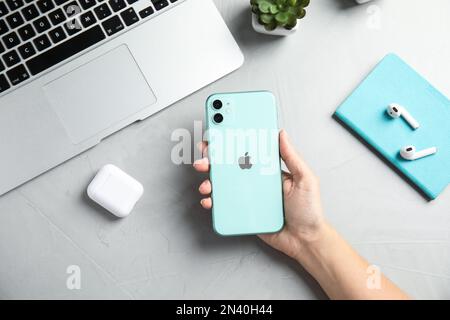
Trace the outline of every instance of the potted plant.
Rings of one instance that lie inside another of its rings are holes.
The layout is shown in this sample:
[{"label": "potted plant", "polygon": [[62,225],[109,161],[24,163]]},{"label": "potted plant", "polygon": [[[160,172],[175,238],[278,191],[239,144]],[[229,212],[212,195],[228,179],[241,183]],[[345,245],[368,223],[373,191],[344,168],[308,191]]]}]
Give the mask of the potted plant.
[{"label": "potted plant", "polygon": [[298,29],[297,20],[302,18],[307,14],[305,9],[309,4],[311,0],[252,0],[250,1],[252,8],[252,24],[255,31],[266,34],[286,36],[293,33]]}]

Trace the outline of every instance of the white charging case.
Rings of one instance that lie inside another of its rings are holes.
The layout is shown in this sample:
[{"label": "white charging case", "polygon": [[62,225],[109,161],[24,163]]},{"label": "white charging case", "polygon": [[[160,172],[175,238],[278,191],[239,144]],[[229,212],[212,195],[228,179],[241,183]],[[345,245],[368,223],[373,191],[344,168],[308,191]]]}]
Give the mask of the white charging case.
[{"label": "white charging case", "polygon": [[99,171],[87,188],[87,194],[92,200],[116,216],[122,218],[128,216],[141,196],[143,195],[144,189],[141,183],[117,167],[111,164],[107,164],[99,170]]}]

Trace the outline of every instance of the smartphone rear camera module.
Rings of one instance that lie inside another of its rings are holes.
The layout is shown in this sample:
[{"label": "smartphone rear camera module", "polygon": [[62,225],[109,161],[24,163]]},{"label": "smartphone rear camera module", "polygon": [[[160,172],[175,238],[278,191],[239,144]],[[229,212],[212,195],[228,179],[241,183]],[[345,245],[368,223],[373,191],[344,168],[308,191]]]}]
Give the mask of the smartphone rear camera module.
[{"label": "smartphone rear camera module", "polygon": [[217,124],[219,124],[223,122],[224,118],[222,114],[220,113],[216,113],[213,118],[214,122]]},{"label": "smartphone rear camera module", "polygon": [[214,100],[213,103],[213,108],[217,110],[221,109],[223,105],[222,101],[218,100]]}]

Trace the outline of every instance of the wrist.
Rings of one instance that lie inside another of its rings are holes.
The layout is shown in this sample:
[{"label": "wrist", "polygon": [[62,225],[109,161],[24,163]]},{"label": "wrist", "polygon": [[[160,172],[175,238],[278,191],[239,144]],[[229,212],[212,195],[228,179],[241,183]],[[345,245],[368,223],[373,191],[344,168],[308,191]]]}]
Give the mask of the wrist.
[{"label": "wrist", "polygon": [[317,225],[314,231],[306,233],[302,232],[299,232],[297,237],[299,245],[299,249],[298,252],[294,258],[303,266],[307,266],[311,260],[318,259],[323,249],[327,247],[327,243],[332,236],[334,229],[325,221],[324,221]]}]

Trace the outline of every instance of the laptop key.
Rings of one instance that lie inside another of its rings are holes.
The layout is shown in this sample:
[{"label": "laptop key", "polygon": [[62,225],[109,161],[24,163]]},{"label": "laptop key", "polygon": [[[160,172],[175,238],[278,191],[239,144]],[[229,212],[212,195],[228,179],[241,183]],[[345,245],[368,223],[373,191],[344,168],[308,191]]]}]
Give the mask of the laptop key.
[{"label": "laptop key", "polygon": [[49,32],[49,35],[51,39],[55,44],[65,39],[66,37],[66,35],[62,27],[58,26],[60,27],[58,27],[54,29]]},{"label": "laptop key", "polygon": [[140,0],[127,0],[127,3],[130,5]]},{"label": "laptop key", "polygon": [[22,0],[6,0],[7,3],[11,11],[18,9],[24,5],[24,4]]},{"label": "laptop key", "polygon": [[6,33],[6,31],[7,33],[9,29],[4,20],[0,20],[0,36]]},{"label": "laptop key", "polygon": [[84,10],[90,9],[91,7],[95,6],[96,2],[95,0],[79,0],[79,2],[81,6]]},{"label": "laptop key", "polygon": [[51,46],[51,43],[47,35],[44,34],[34,39],[33,42],[38,50],[41,51],[45,50],[46,49]]},{"label": "laptop key", "polygon": [[143,19],[149,16],[154,13],[154,11],[152,7],[150,6],[144,9],[139,12],[140,17]]},{"label": "laptop key", "polygon": [[39,8],[42,13],[46,13],[54,8],[55,6],[52,0],[38,0],[37,3],[37,4]]},{"label": "laptop key", "polygon": [[88,11],[80,16],[80,21],[84,28],[87,28],[96,22],[97,20],[94,15],[92,11]]},{"label": "laptop key", "polygon": [[20,40],[16,33],[14,32],[12,32],[2,38],[5,45],[8,49],[10,49],[20,44]]},{"label": "laptop key", "polygon": [[23,41],[26,41],[30,39],[36,35],[36,33],[32,27],[31,24],[28,24],[18,29],[18,32],[20,36]]},{"label": "laptop key", "polygon": [[26,80],[30,77],[27,71],[24,66],[25,65],[20,65],[6,72],[9,79],[13,86],[17,85]]},{"label": "laptop key", "polygon": [[129,26],[139,21],[139,17],[137,15],[135,11],[132,7],[129,8],[120,13],[121,16],[126,25]]},{"label": "laptop key", "polygon": [[102,20],[111,15],[112,13],[107,4],[105,3],[101,5],[95,8],[94,7],[94,11],[96,15],[99,20]]},{"label": "laptop key", "polygon": [[3,55],[2,57],[6,65],[6,66],[11,67],[19,63],[20,62],[20,58],[16,51],[14,50]]},{"label": "laptop key", "polygon": [[105,39],[106,37],[100,26],[97,25],[54,47],[42,54],[34,57],[25,63],[33,76],[59,63]]},{"label": "laptop key", "polygon": [[31,43],[32,42],[28,42],[23,45],[18,47],[18,50],[23,59],[26,59],[30,57],[36,53],[36,51]]},{"label": "laptop key", "polygon": [[[1,93],[9,89],[10,87],[10,86],[6,78],[3,74],[0,74],[0,93]],[[1,65],[1,61],[0,63]]]},{"label": "laptop key", "polygon": [[126,6],[125,0],[109,0],[109,3],[114,12],[120,11],[121,10],[125,8]]},{"label": "laptop key", "polygon": [[37,8],[34,4],[32,4],[22,9],[21,11],[23,15],[27,21],[30,21],[35,18],[39,16],[39,12]]},{"label": "laptop key", "polygon": [[24,20],[18,11],[6,17],[6,19],[8,23],[11,28],[12,29],[16,28],[24,24]]},{"label": "laptop key", "polygon": [[111,36],[120,31],[124,29],[124,26],[118,16],[113,16],[115,17],[110,18],[102,23],[103,26],[107,34],[107,35]]},{"label": "laptop key", "polygon": [[59,8],[49,13],[48,17],[49,15],[50,20],[54,26],[55,26],[65,21],[66,19],[65,15],[62,9]]},{"label": "laptop key", "polygon": [[46,16],[42,16],[42,17],[34,21],[33,24],[36,29],[38,33],[42,33],[48,30],[51,26],[49,21]]},{"label": "laptop key", "polygon": [[63,9],[67,16],[68,17],[74,16],[75,15],[81,12],[81,8],[76,1],[73,1],[63,6]]},{"label": "laptop key", "polygon": [[6,15],[9,11],[6,5],[2,0],[0,3],[0,17],[2,17]]},{"label": "laptop key", "polygon": [[68,35],[71,36],[81,31],[82,27],[78,21],[79,20],[73,19],[64,24],[64,27]]},{"label": "laptop key", "polygon": [[55,0],[55,4],[58,5],[58,6],[63,4],[69,1],[70,0]]},{"label": "laptop key", "polygon": [[152,2],[156,10],[160,10],[168,6],[169,4],[167,0],[152,0]]}]

